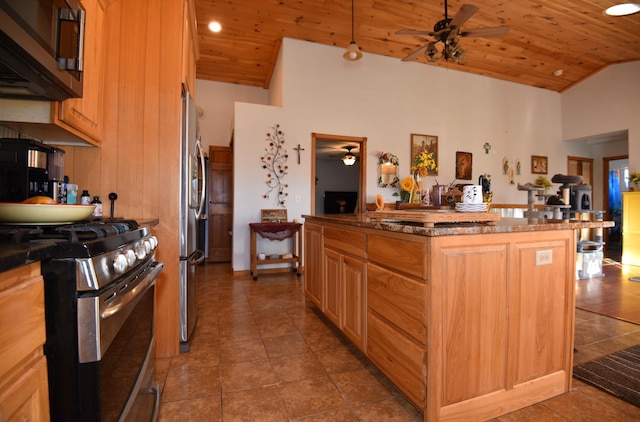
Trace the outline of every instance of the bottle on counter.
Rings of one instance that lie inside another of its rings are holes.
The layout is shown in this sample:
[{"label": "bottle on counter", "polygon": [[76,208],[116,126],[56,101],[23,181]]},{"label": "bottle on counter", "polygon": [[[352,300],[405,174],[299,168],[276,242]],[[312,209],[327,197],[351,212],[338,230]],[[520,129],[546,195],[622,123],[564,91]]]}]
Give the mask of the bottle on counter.
[{"label": "bottle on counter", "polygon": [[102,203],[99,198],[99,196],[94,196],[92,201],[91,204],[96,206],[92,214],[93,217],[97,218],[101,218],[103,214],[102,209]]},{"label": "bottle on counter", "polygon": [[83,190],[80,200],[80,204],[85,205],[89,205],[91,202],[91,198],[88,192],[88,190]]}]

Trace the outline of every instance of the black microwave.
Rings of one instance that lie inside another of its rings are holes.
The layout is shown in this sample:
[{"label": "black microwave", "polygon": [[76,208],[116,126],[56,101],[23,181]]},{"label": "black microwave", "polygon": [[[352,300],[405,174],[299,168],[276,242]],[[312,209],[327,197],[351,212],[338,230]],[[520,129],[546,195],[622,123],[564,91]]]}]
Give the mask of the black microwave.
[{"label": "black microwave", "polygon": [[83,89],[83,63],[85,11],[78,0],[0,0],[0,98],[20,98],[61,101],[73,97],[82,97]]}]

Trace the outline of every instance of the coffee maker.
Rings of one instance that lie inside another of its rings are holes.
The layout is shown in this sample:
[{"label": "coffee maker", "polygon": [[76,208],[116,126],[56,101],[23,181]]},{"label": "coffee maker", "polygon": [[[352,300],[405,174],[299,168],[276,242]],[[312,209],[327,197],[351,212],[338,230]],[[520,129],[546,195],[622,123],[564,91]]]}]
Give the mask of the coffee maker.
[{"label": "coffee maker", "polygon": [[48,196],[58,202],[61,186],[64,180],[64,150],[49,146],[35,140],[4,138],[0,140],[0,202],[20,202],[32,196]]}]

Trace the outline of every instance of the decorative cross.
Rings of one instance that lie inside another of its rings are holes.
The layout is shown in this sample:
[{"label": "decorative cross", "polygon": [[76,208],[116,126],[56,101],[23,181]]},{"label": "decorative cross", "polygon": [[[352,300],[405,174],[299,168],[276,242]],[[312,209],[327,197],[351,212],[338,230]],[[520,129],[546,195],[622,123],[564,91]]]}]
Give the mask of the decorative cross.
[{"label": "decorative cross", "polygon": [[296,150],[297,154],[298,162],[299,165],[300,163],[300,151],[304,151],[304,148],[301,148],[300,144],[298,144],[296,148],[293,149]]}]

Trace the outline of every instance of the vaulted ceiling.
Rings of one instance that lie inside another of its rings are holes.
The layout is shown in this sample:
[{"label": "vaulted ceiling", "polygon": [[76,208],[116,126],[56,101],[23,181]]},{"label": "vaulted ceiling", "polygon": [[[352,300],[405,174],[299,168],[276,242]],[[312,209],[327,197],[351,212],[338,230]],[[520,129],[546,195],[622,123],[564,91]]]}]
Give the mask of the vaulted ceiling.
[{"label": "vaulted ceiling", "polygon": [[[625,17],[611,17],[603,14],[604,9],[618,2],[610,0],[448,0],[448,15],[451,19],[463,4],[471,4],[480,8],[463,26],[464,30],[505,25],[511,27],[506,36],[495,38],[461,38],[461,44],[467,54],[460,64],[442,61],[430,63],[422,53],[413,60],[429,66],[434,65],[561,92],[611,64],[640,60],[640,13]],[[197,78],[260,87],[268,87],[280,44],[283,37],[346,48],[351,41],[351,0],[195,0],[199,39],[200,56],[197,66]],[[402,59],[430,41],[431,37],[395,34],[402,29],[433,30],[434,24],[444,18],[444,2],[440,0],[355,0],[355,39],[364,54],[377,54]],[[213,20],[219,21],[224,29],[219,33],[211,33],[206,25]]]}]

